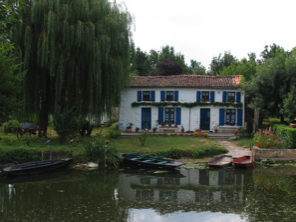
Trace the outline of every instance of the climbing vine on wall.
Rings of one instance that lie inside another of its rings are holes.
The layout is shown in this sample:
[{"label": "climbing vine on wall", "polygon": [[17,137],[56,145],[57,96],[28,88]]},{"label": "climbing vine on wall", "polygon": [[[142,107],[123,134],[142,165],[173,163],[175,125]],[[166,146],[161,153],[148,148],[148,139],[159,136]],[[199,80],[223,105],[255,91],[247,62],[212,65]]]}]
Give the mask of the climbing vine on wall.
[{"label": "climbing vine on wall", "polygon": [[147,106],[165,107],[169,106],[178,107],[185,107],[189,108],[196,107],[212,106],[219,107],[229,107],[242,108],[243,106],[244,105],[240,102],[236,103],[218,102],[206,103],[208,102],[193,102],[189,103],[173,102],[133,102],[131,105],[132,107]]}]

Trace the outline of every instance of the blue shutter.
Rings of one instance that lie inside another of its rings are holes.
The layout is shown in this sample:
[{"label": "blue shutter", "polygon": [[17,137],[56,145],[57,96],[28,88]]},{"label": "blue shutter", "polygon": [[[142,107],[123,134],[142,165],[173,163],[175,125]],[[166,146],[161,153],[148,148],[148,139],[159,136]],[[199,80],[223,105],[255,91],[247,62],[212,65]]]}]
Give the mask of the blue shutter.
[{"label": "blue shutter", "polygon": [[174,97],[174,101],[179,101],[179,93],[180,92],[176,91],[173,93],[175,94]]},{"label": "blue shutter", "polygon": [[223,102],[227,102],[227,91],[223,91]]},{"label": "blue shutter", "polygon": [[176,108],[176,121],[180,126],[181,122],[181,108]]},{"label": "blue shutter", "polygon": [[237,92],[236,95],[236,102],[241,102],[241,92]]},{"label": "blue shutter", "polygon": [[210,102],[215,102],[215,91],[211,91],[210,94]]},{"label": "blue shutter", "polygon": [[237,126],[243,126],[243,109],[237,109]]},{"label": "blue shutter", "polygon": [[151,91],[150,94],[151,92],[151,101],[155,101],[155,91]]},{"label": "blue shutter", "polygon": [[138,91],[137,94],[137,101],[142,101],[142,91]]},{"label": "blue shutter", "polygon": [[165,91],[161,91],[161,101],[165,101]]},{"label": "blue shutter", "polygon": [[164,108],[159,108],[158,111],[158,123],[161,124],[161,122],[164,122],[164,118],[163,120],[164,114]]},{"label": "blue shutter", "polygon": [[221,108],[219,110],[219,125],[221,126],[225,125],[225,109]]},{"label": "blue shutter", "polygon": [[197,100],[195,101],[200,102],[201,100],[201,92],[199,91],[197,91]]}]

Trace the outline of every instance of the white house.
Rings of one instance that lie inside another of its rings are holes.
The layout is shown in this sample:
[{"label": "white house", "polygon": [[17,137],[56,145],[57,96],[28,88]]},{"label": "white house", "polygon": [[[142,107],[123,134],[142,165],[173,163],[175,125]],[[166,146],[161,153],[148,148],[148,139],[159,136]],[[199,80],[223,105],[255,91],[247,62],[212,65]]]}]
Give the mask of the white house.
[{"label": "white house", "polygon": [[130,84],[127,90],[122,92],[119,110],[119,121],[120,129],[124,132],[129,123],[133,123],[133,131],[137,127],[142,128],[147,127],[150,129],[157,127],[159,131],[162,130],[161,123],[171,121],[177,124],[179,133],[182,125],[186,131],[192,131],[196,129],[207,130],[213,130],[217,125],[220,133],[227,132],[233,132],[234,130],[244,126],[244,95],[240,83],[242,76],[208,76],[186,75],[178,75],[176,76],[142,76],[132,77]]}]

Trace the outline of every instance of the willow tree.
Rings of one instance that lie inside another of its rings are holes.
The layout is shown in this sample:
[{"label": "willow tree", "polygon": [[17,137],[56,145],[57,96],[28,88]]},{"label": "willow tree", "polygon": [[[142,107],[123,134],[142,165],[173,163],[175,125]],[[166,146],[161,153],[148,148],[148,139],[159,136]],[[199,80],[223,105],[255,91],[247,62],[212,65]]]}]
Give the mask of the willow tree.
[{"label": "willow tree", "polygon": [[123,10],[115,3],[111,3],[106,0],[26,0],[27,6],[25,10],[20,11],[22,22],[15,27],[13,35],[17,56],[23,63],[22,69],[27,71],[23,85],[24,107],[24,115],[39,114],[39,124],[42,129],[47,130],[48,122],[48,116],[58,110],[64,111],[75,108],[77,115],[82,116],[92,115],[99,119],[102,114],[111,113],[115,100],[128,81],[130,30],[131,19],[128,12]]}]

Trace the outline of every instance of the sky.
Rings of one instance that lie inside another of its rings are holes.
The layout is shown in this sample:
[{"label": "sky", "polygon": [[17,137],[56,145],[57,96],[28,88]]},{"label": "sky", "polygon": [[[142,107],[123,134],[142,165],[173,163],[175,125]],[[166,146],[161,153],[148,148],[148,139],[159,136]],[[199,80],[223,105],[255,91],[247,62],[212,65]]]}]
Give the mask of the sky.
[{"label": "sky", "polygon": [[186,64],[190,66],[190,60],[195,60],[199,62],[208,69],[213,57],[228,51],[238,59],[247,58],[249,52],[255,52],[258,59],[265,45],[271,45],[275,43],[286,50],[290,50],[296,46],[296,20],[295,11],[296,1],[290,0],[283,0],[279,1],[271,0],[250,0],[246,1],[238,0],[143,0],[116,0],[116,2],[127,8],[133,18],[132,33],[132,37],[136,47],[140,47],[142,51],[148,52],[152,49],[158,51],[164,46],[168,45],[174,47],[176,53],[180,53],[184,55]]}]

